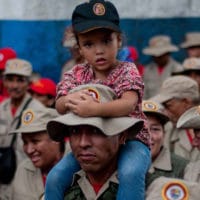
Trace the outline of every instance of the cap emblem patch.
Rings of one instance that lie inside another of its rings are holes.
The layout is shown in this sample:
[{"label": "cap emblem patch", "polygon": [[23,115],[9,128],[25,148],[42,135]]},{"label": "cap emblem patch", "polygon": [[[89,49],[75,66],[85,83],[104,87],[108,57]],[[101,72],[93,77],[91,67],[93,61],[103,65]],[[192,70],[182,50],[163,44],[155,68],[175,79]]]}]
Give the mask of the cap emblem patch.
[{"label": "cap emblem patch", "polygon": [[158,106],[154,103],[149,101],[148,102],[144,102],[143,105],[143,110],[148,111],[157,111],[158,110]]},{"label": "cap emblem patch", "polygon": [[189,193],[187,188],[182,182],[174,181],[172,182],[168,182],[170,183],[165,184],[162,190],[162,196],[164,200],[188,200],[189,198]]},{"label": "cap emblem patch", "polygon": [[26,125],[31,123],[33,121],[34,117],[34,113],[30,110],[29,110],[24,113],[22,119],[24,120],[22,121],[24,125],[25,123]]},{"label": "cap emblem patch", "polygon": [[88,90],[91,96],[95,99],[99,101],[100,100],[100,96],[98,92],[98,91],[93,88],[88,88]]},{"label": "cap emblem patch", "polygon": [[105,8],[103,4],[101,3],[96,3],[95,5],[94,3],[93,10],[94,14],[100,16],[101,16],[105,14]]}]

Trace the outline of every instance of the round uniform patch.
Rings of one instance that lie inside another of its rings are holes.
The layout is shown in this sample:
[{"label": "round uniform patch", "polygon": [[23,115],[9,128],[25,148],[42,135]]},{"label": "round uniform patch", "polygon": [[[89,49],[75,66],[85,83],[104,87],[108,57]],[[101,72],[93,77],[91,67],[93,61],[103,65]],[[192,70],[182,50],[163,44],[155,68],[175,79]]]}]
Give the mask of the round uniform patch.
[{"label": "round uniform patch", "polygon": [[94,3],[93,10],[94,14],[100,16],[101,16],[105,14],[105,8],[103,4],[101,3],[96,3],[95,5]]},{"label": "round uniform patch", "polygon": [[96,89],[92,88],[88,88],[88,90],[91,96],[97,100],[99,101],[100,100],[100,96],[98,91]]},{"label": "round uniform patch", "polygon": [[30,110],[27,110],[23,115],[22,119],[22,123],[25,124],[29,124],[33,121],[34,117],[34,113]]},{"label": "round uniform patch", "polygon": [[144,102],[143,103],[143,111],[157,111],[158,109],[158,107],[154,102],[148,101]]},{"label": "round uniform patch", "polygon": [[188,200],[189,198],[189,193],[187,187],[181,182],[176,181],[175,183],[174,181],[169,183],[168,183],[164,186],[162,190],[162,194],[163,200]]},{"label": "round uniform patch", "polygon": [[195,61],[196,60],[188,60],[187,64],[185,66],[186,69],[191,69],[196,68],[197,64]]}]

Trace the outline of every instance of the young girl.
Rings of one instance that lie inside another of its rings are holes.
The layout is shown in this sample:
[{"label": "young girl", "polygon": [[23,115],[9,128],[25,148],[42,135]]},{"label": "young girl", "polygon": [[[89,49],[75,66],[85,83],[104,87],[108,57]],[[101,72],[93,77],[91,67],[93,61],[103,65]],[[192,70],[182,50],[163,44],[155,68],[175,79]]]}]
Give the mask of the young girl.
[{"label": "young girl", "polygon": [[[81,54],[87,62],[83,64],[79,64],[73,67],[70,71],[66,72],[63,80],[58,84],[57,91],[56,109],[62,114],[71,111],[83,117],[100,116],[107,117],[123,116],[128,115],[147,120],[141,110],[141,105],[144,86],[141,78],[135,65],[129,62],[119,62],[116,58],[118,50],[121,46],[122,40],[119,24],[119,15],[114,5],[108,1],[100,0],[92,0],[89,2],[81,4],[75,8],[72,17],[72,23]],[[118,200],[140,200],[144,199],[145,191],[145,176],[151,161],[149,148],[150,138],[146,127],[137,135],[135,139],[127,142],[122,149],[118,163],[119,187],[117,197]],[[45,194],[47,200],[54,200],[63,199],[64,193],[71,184],[73,173],[80,169],[72,154],[67,154],[53,169],[48,175]],[[67,93],[75,87],[87,83],[105,84],[114,90],[119,98],[111,102],[101,103],[91,100],[85,90],[70,94]]]}]

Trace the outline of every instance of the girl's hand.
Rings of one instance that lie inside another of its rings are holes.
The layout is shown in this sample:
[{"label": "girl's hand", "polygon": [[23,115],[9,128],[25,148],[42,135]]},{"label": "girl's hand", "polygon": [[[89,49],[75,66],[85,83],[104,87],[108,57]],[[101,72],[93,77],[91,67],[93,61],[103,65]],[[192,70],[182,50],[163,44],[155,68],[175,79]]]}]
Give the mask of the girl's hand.
[{"label": "girl's hand", "polygon": [[69,110],[78,115],[82,117],[88,117],[97,116],[97,109],[99,104],[98,100],[97,100],[93,97],[92,97],[88,91],[83,91],[83,92],[78,95],[80,95],[79,98],[71,98],[67,100],[69,100],[67,104]]}]

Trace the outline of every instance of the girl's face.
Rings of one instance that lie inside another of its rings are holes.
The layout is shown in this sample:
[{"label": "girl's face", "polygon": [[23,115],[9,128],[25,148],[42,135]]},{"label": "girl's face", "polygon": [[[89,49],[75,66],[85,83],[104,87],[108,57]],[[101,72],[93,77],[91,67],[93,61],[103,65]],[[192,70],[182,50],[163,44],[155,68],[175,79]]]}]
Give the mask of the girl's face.
[{"label": "girl's face", "polygon": [[117,59],[116,59],[118,51],[118,50],[121,46],[121,35],[118,33],[105,29],[95,29],[97,30],[90,31],[86,33],[78,34],[77,36],[81,54],[93,68],[96,78],[105,78],[113,67],[115,67],[117,63]]}]

